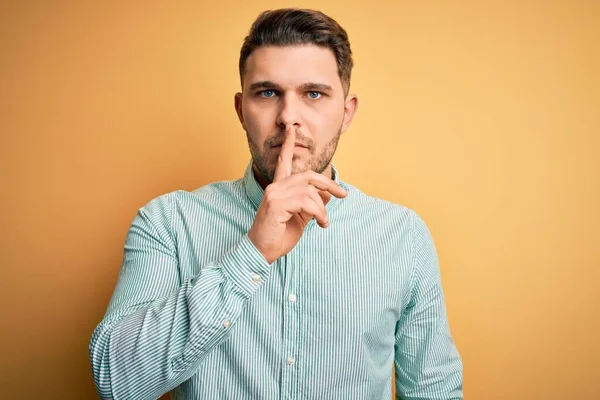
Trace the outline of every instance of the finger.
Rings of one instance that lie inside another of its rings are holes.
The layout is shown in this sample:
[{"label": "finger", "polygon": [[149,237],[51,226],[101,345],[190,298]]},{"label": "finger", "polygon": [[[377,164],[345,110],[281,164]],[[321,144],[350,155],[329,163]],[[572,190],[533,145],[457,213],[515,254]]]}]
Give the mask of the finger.
[{"label": "finger", "polygon": [[284,179],[292,174],[292,161],[294,153],[295,145],[295,129],[293,125],[286,125],[286,131],[284,141],[280,149],[280,152],[274,175],[274,183]]},{"label": "finger", "polygon": [[318,191],[318,194],[322,201],[324,205],[327,205],[330,200],[332,196],[331,193],[330,193],[326,191]]},{"label": "finger", "polygon": [[342,198],[347,195],[347,191],[336,182],[319,173],[310,170],[302,173],[296,174],[288,180],[288,185],[293,186],[297,185],[302,186],[309,184],[313,186],[320,191],[325,191],[338,198]]},{"label": "finger", "polygon": [[[298,199],[301,205],[296,205],[296,207],[302,207],[298,213],[297,213],[303,221],[307,224],[314,218],[320,227],[325,228],[329,225],[329,222],[325,206],[321,197],[315,187],[311,185],[307,185],[303,190],[297,190],[292,199]],[[307,197],[314,204],[316,208],[312,206],[308,207],[304,199]]]},{"label": "finger", "polygon": [[289,200],[294,202],[293,209],[288,211],[299,215],[302,220],[307,224],[314,218],[316,219],[320,226],[325,226],[327,224],[325,215],[322,207],[319,206],[311,197],[307,196],[301,197],[295,197],[294,200]]},{"label": "finger", "polygon": [[[308,185],[308,195],[315,204],[320,212],[318,216],[314,216],[320,226],[324,228],[329,225],[329,220],[327,215],[325,206],[326,202],[324,203],[322,195],[312,185]],[[327,191],[323,193],[328,193]]]},{"label": "finger", "polygon": [[323,191],[319,192],[314,186],[307,184],[303,186],[297,186],[286,189],[282,188],[279,190],[285,190],[285,195],[280,200],[284,205],[285,211],[291,214],[298,213],[302,214],[301,209],[303,204],[304,198],[308,197],[314,202],[317,207],[317,214],[313,215],[300,215],[304,221],[309,221],[314,217],[321,226],[324,227],[328,225],[328,218],[326,212],[325,204],[330,200],[332,194]]}]

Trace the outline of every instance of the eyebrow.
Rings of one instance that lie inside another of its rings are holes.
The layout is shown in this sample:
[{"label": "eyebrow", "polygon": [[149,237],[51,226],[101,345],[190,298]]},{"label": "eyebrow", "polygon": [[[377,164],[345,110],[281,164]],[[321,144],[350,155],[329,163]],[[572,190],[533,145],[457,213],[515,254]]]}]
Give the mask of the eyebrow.
[{"label": "eyebrow", "polygon": [[[307,91],[315,90],[316,91],[330,92],[333,91],[332,86],[320,83],[309,82],[303,84],[298,87],[302,90]],[[274,89],[281,90],[281,86],[271,81],[263,81],[255,82],[251,84],[249,89],[252,91],[259,89]]]}]

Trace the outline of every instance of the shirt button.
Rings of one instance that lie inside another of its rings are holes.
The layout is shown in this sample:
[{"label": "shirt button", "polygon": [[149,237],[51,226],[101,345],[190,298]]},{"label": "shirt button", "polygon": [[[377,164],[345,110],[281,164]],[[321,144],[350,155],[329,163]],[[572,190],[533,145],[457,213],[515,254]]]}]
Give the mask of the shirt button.
[{"label": "shirt button", "polygon": [[291,293],[288,298],[291,303],[292,301],[292,303],[296,301],[297,299],[297,298],[296,294],[292,293]]},{"label": "shirt button", "polygon": [[288,357],[287,361],[288,365],[293,365],[295,361],[293,357]]},{"label": "shirt button", "polygon": [[259,283],[261,279],[262,278],[258,275],[254,275],[252,278],[253,282],[255,283]]},{"label": "shirt button", "polygon": [[223,327],[227,328],[231,325],[230,320],[224,320],[222,323]]}]

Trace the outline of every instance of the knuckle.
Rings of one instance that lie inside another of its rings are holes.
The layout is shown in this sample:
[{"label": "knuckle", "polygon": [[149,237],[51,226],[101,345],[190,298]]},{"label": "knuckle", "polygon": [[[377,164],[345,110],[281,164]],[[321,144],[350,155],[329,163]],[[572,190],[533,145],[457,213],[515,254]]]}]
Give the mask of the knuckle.
[{"label": "knuckle", "polygon": [[269,184],[265,189],[264,194],[263,196],[265,201],[270,202],[272,201],[274,196],[274,191],[275,193],[277,189],[274,185],[276,184]]},{"label": "knuckle", "polygon": [[301,173],[303,178],[306,179],[308,179],[314,177],[317,173],[314,171],[309,169]]},{"label": "knuckle", "polygon": [[303,208],[308,214],[313,215],[315,214],[315,210],[313,205],[310,200],[305,200],[303,204]]}]

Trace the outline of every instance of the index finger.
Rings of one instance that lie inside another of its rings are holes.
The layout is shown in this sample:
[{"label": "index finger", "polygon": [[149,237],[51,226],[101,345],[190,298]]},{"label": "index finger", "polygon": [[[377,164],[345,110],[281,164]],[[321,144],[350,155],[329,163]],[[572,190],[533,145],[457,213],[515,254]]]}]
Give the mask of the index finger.
[{"label": "index finger", "polygon": [[273,181],[276,182],[284,179],[292,174],[292,161],[294,153],[295,145],[295,129],[293,124],[291,125],[286,125],[286,132],[283,144],[282,144],[275,171]]}]

